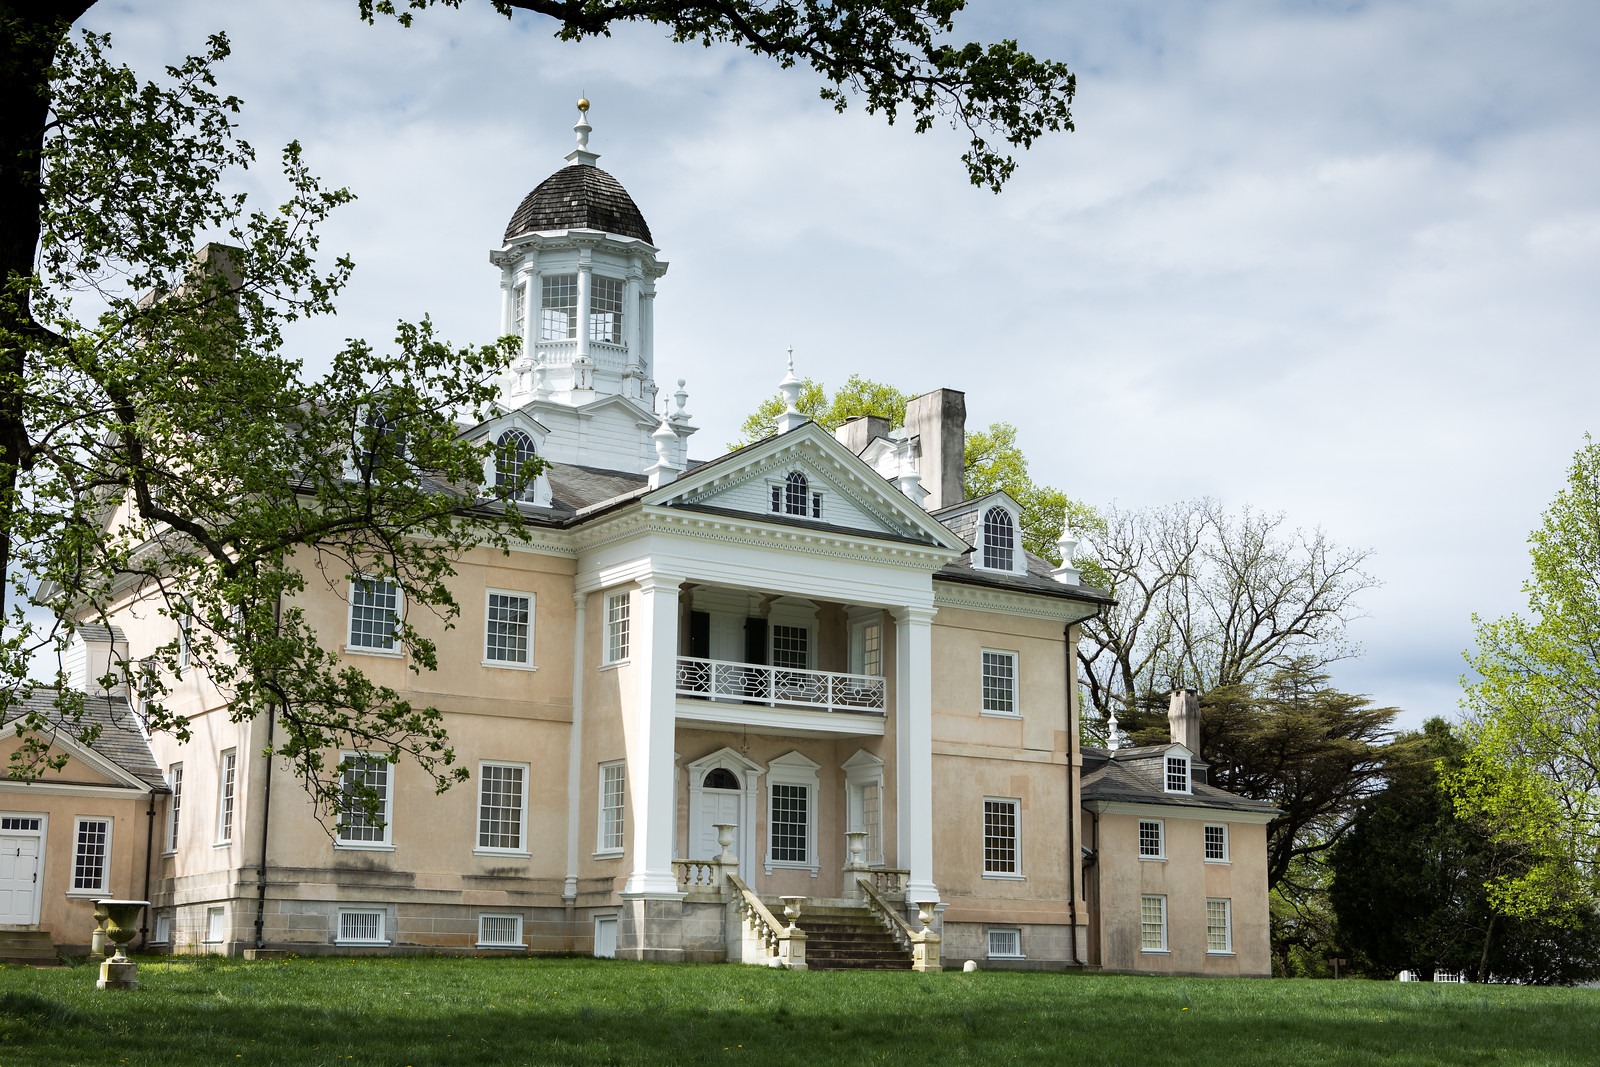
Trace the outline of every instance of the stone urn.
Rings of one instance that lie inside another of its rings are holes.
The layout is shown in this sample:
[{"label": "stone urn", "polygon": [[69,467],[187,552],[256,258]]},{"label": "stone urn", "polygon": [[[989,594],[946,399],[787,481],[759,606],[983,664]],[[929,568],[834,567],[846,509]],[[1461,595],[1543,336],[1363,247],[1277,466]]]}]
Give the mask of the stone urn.
[{"label": "stone urn", "polygon": [[864,830],[854,830],[846,832],[848,858],[848,870],[862,870],[866,868],[864,856],[868,832]]},{"label": "stone urn", "polygon": [[797,921],[801,914],[801,905],[808,897],[801,895],[783,895],[778,898],[783,902],[784,917],[789,921],[791,931],[795,928]]},{"label": "stone urn", "polygon": [[96,927],[92,936],[89,960],[96,963],[105,961],[106,956],[105,948],[107,939],[106,934],[106,924],[109,917],[101,902],[96,901],[93,916],[96,921]]},{"label": "stone urn", "polygon": [[724,863],[734,862],[735,858],[731,853],[730,849],[734,841],[737,824],[727,823],[718,823],[712,825],[717,833],[717,839],[721,852],[717,859]]},{"label": "stone urn", "polygon": [[148,905],[147,901],[105,899],[96,901],[97,909],[106,912],[106,935],[115,945],[115,954],[102,963],[97,988],[137,989],[137,965],[126,956],[124,947],[138,935],[138,923],[141,913]]}]

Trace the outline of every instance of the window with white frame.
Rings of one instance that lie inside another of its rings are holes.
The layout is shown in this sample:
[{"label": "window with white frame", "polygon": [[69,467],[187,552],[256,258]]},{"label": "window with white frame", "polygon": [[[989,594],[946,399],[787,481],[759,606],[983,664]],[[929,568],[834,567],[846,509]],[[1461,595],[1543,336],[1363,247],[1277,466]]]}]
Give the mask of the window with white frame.
[{"label": "window with white frame", "polygon": [[533,666],[533,642],[534,600],[533,595],[490,590],[486,593],[485,665],[527,667]]},{"label": "window with white frame", "polygon": [[1165,895],[1142,895],[1140,901],[1140,915],[1141,951],[1150,952],[1165,952],[1167,948],[1167,899]]},{"label": "window with white frame", "polygon": [[519,284],[514,287],[512,294],[512,300],[511,333],[520,338],[524,337],[527,313],[527,303],[528,289],[526,284]]},{"label": "window with white frame", "polygon": [[533,438],[521,429],[513,428],[501,434],[495,445],[495,487],[512,495],[512,499],[528,501],[534,499],[537,453]]},{"label": "window with white frame", "polygon": [[983,872],[985,876],[1020,876],[1020,869],[1018,821],[1020,801],[1013,798],[985,798],[983,802]]},{"label": "window with white frame", "polygon": [[1017,683],[1017,653],[1006,651],[983,650],[981,671],[982,711],[987,714],[1014,716],[1018,714]]},{"label": "window with white frame", "polygon": [[1206,902],[1207,936],[1207,952],[1213,954],[1231,954],[1233,950],[1231,939],[1231,898],[1209,898]]},{"label": "window with white frame", "polygon": [[80,817],[75,820],[72,893],[104,893],[107,889],[108,870],[111,842],[112,823],[110,819]]},{"label": "window with white frame", "polygon": [[184,771],[183,764],[179,762],[171,765],[168,775],[168,781],[170,790],[168,817],[166,831],[166,851],[174,851],[178,848],[183,790],[183,779]]},{"label": "window with white frame", "polygon": [[863,860],[869,867],[881,866],[884,862],[882,822],[884,760],[862,749],[842,765],[846,778],[846,830],[864,832],[866,836],[863,841]]},{"label": "window with white frame", "polygon": [[522,916],[518,914],[481,914],[479,918],[478,948],[523,948]]},{"label": "window with white frame", "polygon": [[768,776],[768,852],[767,867],[800,867],[815,869],[817,865],[815,841],[818,765],[796,751],[770,761]]},{"label": "window with white frame", "polygon": [[231,749],[223,752],[220,757],[218,781],[218,804],[216,841],[220,844],[230,843],[233,839],[236,803],[237,751]]},{"label": "window with white frame", "polygon": [[540,339],[547,341],[576,338],[577,308],[577,274],[545,275],[541,280]]},{"label": "window with white frame", "polygon": [[1016,928],[989,928],[988,933],[988,957],[994,959],[1018,959],[1022,957],[1020,942],[1020,930]]},{"label": "window with white frame", "polygon": [[387,944],[386,929],[387,913],[381,909],[340,909],[338,913],[337,943],[342,944]]},{"label": "window with white frame", "polygon": [[177,667],[180,675],[191,666],[192,659],[192,642],[194,622],[194,617],[187,600],[179,604],[178,629],[178,644]]},{"label": "window with white frame", "polygon": [[591,276],[590,309],[590,327],[589,334],[590,340],[619,345],[623,343],[623,315],[626,284],[623,280],[596,274]]},{"label": "window with white frame", "polygon": [[341,806],[336,834],[336,844],[346,847],[387,847],[391,841],[391,765],[384,757],[345,752],[341,761],[346,763],[341,782]]},{"label": "window with white frame", "polygon": [[1165,790],[1170,793],[1191,793],[1190,774],[1190,760],[1186,757],[1169,755],[1165,760]]},{"label": "window with white frame", "polygon": [[525,850],[526,816],[527,765],[518,763],[482,762],[479,769],[479,801],[478,849],[484,850],[520,852]]},{"label": "window with white frame", "polygon": [[151,939],[153,944],[167,944],[171,943],[172,916],[168,914],[160,914],[155,917],[154,928]]},{"label": "window with white frame", "polygon": [[782,669],[805,670],[809,665],[809,628],[802,626],[775,624],[771,626],[771,666]]},{"label": "window with white frame", "polygon": [[1138,825],[1139,845],[1139,854],[1141,859],[1165,859],[1164,840],[1164,823],[1160,820],[1140,820]]},{"label": "window with white frame", "polygon": [[625,786],[626,780],[625,763],[621,761],[600,764],[599,787],[599,809],[597,851],[604,853],[620,852],[624,848],[625,832]]},{"label": "window with white frame", "polygon": [[631,601],[629,593],[623,592],[608,595],[605,602],[605,664],[620,663],[629,658]]},{"label": "window with white frame", "polygon": [[1016,537],[1014,520],[1008,510],[999,506],[993,506],[985,512],[982,519],[982,565],[984,569],[1011,572],[1015,570]]},{"label": "window with white frame", "polygon": [[352,579],[350,593],[349,630],[348,646],[351,650],[389,652],[398,650],[398,627],[401,609],[401,598],[398,584],[387,579],[362,576]]},{"label": "window with white frame", "polygon": [[884,668],[883,625],[878,621],[867,621],[857,625],[853,632],[853,667],[856,673],[873,677],[882,677]]},{"label": "window with white frame", "polygon": [[204,943],[211,944],[217,944],[224,941],[227,932],[225,907],[209,907],[206,912],[206,919]]},{"label": "window with white frame", "polygon": [[1207,862],[1228,862],[1230,858],[1228,828],[1227,824],[1206,824],[1204,828],[1204,857]]}]

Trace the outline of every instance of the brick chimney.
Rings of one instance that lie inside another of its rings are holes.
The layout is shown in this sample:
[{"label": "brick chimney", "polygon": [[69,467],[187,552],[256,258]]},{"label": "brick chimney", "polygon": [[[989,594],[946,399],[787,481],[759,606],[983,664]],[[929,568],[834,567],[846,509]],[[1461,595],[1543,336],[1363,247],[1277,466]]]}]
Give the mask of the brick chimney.
[{"label": "brick chimney", "polygon": [[907,432],[918,439],[921,485],[930,492],[923,506],[930,511],[936,511],[959,502],[963,499],[965,401],[963,392],[950,389],[937,389],[907,401],[905,425]]}]

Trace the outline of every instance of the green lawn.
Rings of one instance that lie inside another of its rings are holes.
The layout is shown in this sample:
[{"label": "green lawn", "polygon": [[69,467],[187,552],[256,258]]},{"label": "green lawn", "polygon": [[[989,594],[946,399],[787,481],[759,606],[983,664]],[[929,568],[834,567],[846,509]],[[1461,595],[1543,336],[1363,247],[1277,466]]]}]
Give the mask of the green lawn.
[{"label": "green lawn", "polygon": [[797,973],[736,966],[655,965],[583,960],[366,958],[246,962],[212,959],[143,961],[137,992],[98,992],[93,968],[0,968],[0,1066],[85,1064],[178,1065],[259,1064],[389,1065],[504,1064],[1031,1064],[1140,1065],[1175,1063],[1243,1065],[1418,1064],[1594,1064],[1600,1061],[1600,991],[1363,982],[1172,979],[1013,973]]}]

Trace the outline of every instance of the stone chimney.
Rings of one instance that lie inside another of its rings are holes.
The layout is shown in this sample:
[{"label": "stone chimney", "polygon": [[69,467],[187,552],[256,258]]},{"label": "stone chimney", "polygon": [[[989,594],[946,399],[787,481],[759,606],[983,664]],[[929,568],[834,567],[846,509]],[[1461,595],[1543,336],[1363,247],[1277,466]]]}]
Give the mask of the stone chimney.
[{"label": "stone chimney", "polygon": [[950,389],[937,389],[907,401],[905,424],[907,432],[919,440],[921,484],[930,493],[923,505],[930,511],[936,511],[959,502],[963,499],[965,401],[963,392]]},{"label": "stone chimney", "polygon": [[1170,698],[1168,715],[1171,735],[1174,742],[1184,745],[1198,759],[1200,752],[1200,712],[1197,691],[1191,688],[1174,690]]},{"label": "stone chimney", "polygon": [[887,438],[890,431],[889,420],[878,416],[853,416],[835,430],[834,437],[859,457],[870,443],[877,438]]}]

